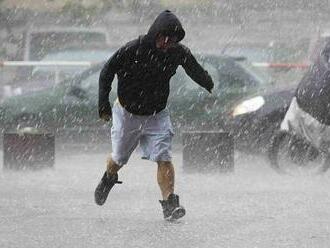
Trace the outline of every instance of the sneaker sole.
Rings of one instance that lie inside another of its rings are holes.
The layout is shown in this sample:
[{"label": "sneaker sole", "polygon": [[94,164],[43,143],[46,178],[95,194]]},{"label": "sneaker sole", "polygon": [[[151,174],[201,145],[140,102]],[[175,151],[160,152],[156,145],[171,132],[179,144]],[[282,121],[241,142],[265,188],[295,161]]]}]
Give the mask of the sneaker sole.
[{"label": "sneaker sole", "polygon": [[[105,180],[106,172],[105,172],[101,180],[97,186],[94,193],[94,199],[96,204],[101,206],[102,205],[105,203],[109,193],[115,184],[120,184],[123,182],[119,181],[118,180],[118,175],[116,175],[115,181],[110,183],[105,181]],[[106,179],[106,180],[110,180],[108,179]]]},{"label": "sneaker sole", "polygon": [[180,207],[176,208],[173,212],[172,215],[167,218],[166,219],[166,220],[171,221],[172,221],[182,218],[185,214],[186,212],[184,208]]}]

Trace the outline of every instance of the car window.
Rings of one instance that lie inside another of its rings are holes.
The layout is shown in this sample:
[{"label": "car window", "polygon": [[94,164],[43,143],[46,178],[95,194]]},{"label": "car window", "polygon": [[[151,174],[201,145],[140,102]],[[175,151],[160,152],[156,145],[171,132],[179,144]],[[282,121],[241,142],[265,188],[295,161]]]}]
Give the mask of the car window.
[{"label": "car window", "polygon": [[54,70],[53,72],[39,71],[33,71],[30,77],[31,80],[38,81],[50,81],[54,82],[55,80],[55,75],[56,77]]},{"label": "car window", "polygon": [[274,54],[274,50],[273,49],[269,47],[265,48],[266,47],[227,47],[225,51],[225,54],[229,56],[236,57],[246,57],[249,61],[258,62],[266,62],[273,61]]},{"label": "car window", "polygon": [[198,91],[199,89],[199,85],[192,80],[185,72],[183,68],[179,66],[176,73],[173,77],[170,82],[170,86],[171,90],[170,91],[170,95],[185,97],[191,95],[191,92]]},{"label": "car window", "polygon": [[[177,94],[189,94],[189,92],[198,90],[201,87],[195,82],[185,73],[184,69],[180,66],[178,68],[176,73],[171,81],[172,83],[171,85],[172,89],[178,91]],[[209,74],[213,80],[216,85],[219,80],[219,64],[213,61],[207,61],[203,58],[197,58],[198,62],[202,65],[204,69],[208,71]]]},{"label": "car window", "polygon": [[[221,94],[228,90],[237,89],[243,89],[243,90],[247,87],[253,87],[260,84],[263,79],[261,77],[259,78],[250,71],[247,66],[244,67],[233,59],[227,58],[218,57],[209,58],[199,59],[200,64],[202,65],[204,69],[208,71],[214,82],[215,86],[214,85],[215,93]],[[187,75],[183,69],[179,67],[177,73],[174,77],[172,81],[172,85],[173,89],[177,91],[176,94],[187,95],[200,90],[200,86],[196,83]]]},{"label": "car window", "polygon": [[225,91],[231,90],[234,89],[242,89],[249,85],[254,85],[254,81],[253,78],[250,78],[249,75],[238,63],[231,59],[227,59],[225,62],[225,60],[221,61],[218,68],[219,72],[219,77],[218,82],[215,86],[215,92],[221,93],[221,94]]}]

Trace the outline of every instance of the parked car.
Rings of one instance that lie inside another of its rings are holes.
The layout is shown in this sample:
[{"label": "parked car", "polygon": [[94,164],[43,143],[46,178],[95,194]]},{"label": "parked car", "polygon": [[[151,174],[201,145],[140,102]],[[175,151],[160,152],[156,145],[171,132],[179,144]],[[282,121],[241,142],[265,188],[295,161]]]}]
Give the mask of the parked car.
[{"label": "parked car", "polygon": [[5,86],[11,91],[4,95],[3,98],[13,95],[15,91],[19,90],[19,94],[24,94],[28,92],[37,91],[43,89],[49,88],[67,78],[72,77],[81,73],[88,68],[94,63],[99,63],[105,60],[112,55],[113,51],[112,49],[104,49],[69,49],[58,52],[51,53],[42,58],[40,62],[48,63],[55,62],[53,63],[68,62],[76,63],[82,62],[86,62],[85,64],[65,66],[58,65],[46,66],[42,65],[34,66],[31,71],[32,72],[21,79],[17,78],[12,82],[8,85]]},{"label": "parked car", "polygon": [[[22,60],[29,61],[45,61],[48,59],[54,61],[54,59],[61,60],[65,59],[72,61],[92,60],[98,53],[110,49],[110,39],[108,30],[104,27],[50,26],[32,26],[23,31]],[[18,93],[47,87],[64,74],[56,73],[56,78],[54,73],[36,73],[32,74],[37,69],[30,66],[19,66],[7,72],[8,79],[1,83],[5,86],[0,88],[0,101],[5,97]],[[39,66],[37,71],[44,72],[51,68],[43,66],[41,71]],[[54,66],[52,72],[56,67],[57,72],[64,67]],[[98,58],[98,62],[103,61],[106,57],[103,56]],[[25,87],[28,80],[30,84],[29,87]],[[86,55],[81,57],[82,53]]]},{"label": "parked car", "polygon": [[[181,134],[181,130],[211,128],[216,130],[223,129],[231,106],[243,98],[257,92],[262,92],[271,85],[271,80],[267,76],[257,72],[245,58],[234,58],[225,56],[197,55],[198,60],[213,78],[215,85],[212,95],[208,93],[185,74],[182,68],[178,68],[177,73],[171,81],[171,91],[168,104],[175,129]],[[54,132],[60,136],[68,136],[67,131],[80,135],[85,132],[95,132],[105,138],[104,131],[108,132],[109,126],[98,118],[97,109],[98,79],[103,63],[92,67],[70,79],[65,80],[52,88],[7,99],[0,107],[2,125],[8,130],[26,126],[42,127]],[[113,88],[110,95],[110,103],[115,100],[117,83],[113,81]]]},{"label": "parked car", "polygon": [[[275,90],[271,88],[261,94],[257,93],[249,96],[245,99],[233,106],[232,111],[232,118],[228,118],[227,127],[238,142],[236,142],[240,147],[242,149],[248,149],[250,150],[255,148],[267,151],[270,140],[273,136],[275,131],[278,130],[293,97],[296,89],[296,83],[291,85],[287,85],[285,89],[279,89]],[[309,46],[308,60],[311,62],[315,60],[315,56],[318,55],[330,38],[330,31],[324,29],[319,31],[317,35],[312,37],[312,39],[303,40],[301,41],[302,47],[306,47],[307,43]]]},{"label": "parked car", "polygon": [[[58,52],[48,54],[40,60],[43,62],[58,62],[62,61],[69,62],[89,62],[93,64],[99,63],[106,60],[108,58],[113,54],[113,49],[104,49],[69,49]],[[44,81],[50,81],[50,83],[58,83],[65,79],[79,74],[86,70],[89,65],[83,66],[71,65],[73,66],[34,66],[32,70],[32,77],[39,80],[41,79]]]},{"label": "parked car", "polygon": [[279,89],[275,90],[271,88],[261,94],[259,93],[253,94],[244,99],[232,106],[231,111],[231,118],[228,118],[226,125],[226,129],[230,131],[236,141],[237,147],[242,150],[253,151],[261,151],[266,152],[275,131],[279,129],[282,121],[290,105],[296,89],[295,85],[291,85],[284,89]]}]

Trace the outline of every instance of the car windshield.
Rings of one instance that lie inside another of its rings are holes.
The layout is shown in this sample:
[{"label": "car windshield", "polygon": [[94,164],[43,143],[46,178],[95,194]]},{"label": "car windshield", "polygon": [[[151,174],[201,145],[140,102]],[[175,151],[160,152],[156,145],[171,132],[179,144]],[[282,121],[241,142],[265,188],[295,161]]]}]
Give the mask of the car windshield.
[{"label": "car windshield", "polygon": [[[199,62],[208,72],[215,83],[215,88],[239,88],[261,86],[271,82],[271,77],[263,73],[256,68],[252,66],[249,62],[244,59],[236,60],[232,58],[222,57],[212,57],[211,59],[206,57],[198,57]],[[83,72],[78,78],[75,85],[92,94],[97,94],[99,76],[102,66],[98,65]],[[179,67],[171,82],[171,90],[181,92],[179,91],[184,88],[189,91],[197,89],[201,86],[196,83],[188,76],[187,76],[182,67]],[[116,92],[117,84],[117,79],[116,77],[112,84],[112,92]],[[228,75],[235,77],[235,80],[228,80]],[[178,92],[171,92],[176,93]]]},{"label": "car windshield", "polygon": [[[237,59],[229,57],[223,56],[204,56],[197,56],[198,61],[208,72],[213,80],[215,84],[214,88],[221,90],[235,88],[256,87],[271,84],[272,80],[271,76],[261,71],[250,63],[244,58]],[[195,90],[200,87],[191,79],[186,75],[183,69],[179,67],[175,76],[173,88],[184,88],[188,90]]]},{"label": "car windshield", "polygon": [[[73,50],[66,50],[61,52],[55,53],[51,53],[45,56],[41,61],[70,61],[75,62],[73,61],[81,62],[83,61],[95,63],[99,62],[104,61],[109,58],[113,54],[113,50],[108,49],[92,50],[81,50],[75,49]],[[32,76],[36,79],[40,79],[55,78],[55,73],[59,73],[57,74],[58,80],[61,80],[66,78],[71,77],[85,71],[88,66],[62,66],[61,67],[57,66],[35,66],[32,71]]]},{"label": "car windshield", "polygon": [[268,48],[263,48],[245,47],[230,47],[226,48],[225,53],[227,56],[236,57],[246,57],[249,61],[256,62],[263,62],[272,61],[274,56],[272,50]]},{"label": "car windshield", "polygon": [[252,65],[249,61],[245,59],[246,60],[238,60],[237,63],[239,64],[250,74],[258,81],[259,81],[260,85],[268,85],[272,83],[272,77],[268,74],[256,67]]}]

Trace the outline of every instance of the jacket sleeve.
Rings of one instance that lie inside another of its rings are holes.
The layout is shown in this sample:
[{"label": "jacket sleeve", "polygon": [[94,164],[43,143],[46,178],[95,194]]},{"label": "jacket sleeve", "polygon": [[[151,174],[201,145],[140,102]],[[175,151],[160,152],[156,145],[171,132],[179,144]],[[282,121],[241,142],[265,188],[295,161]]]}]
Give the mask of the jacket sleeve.
[{"label": "jacket sleeve", "polygon": [[212,88],[213,88],[214,84],[212,79],[206,70],[203,69],[203,68],[197,61],[188,48],[184,47],[183,48],[184,52],[183,55],[182,62],[181,64],[185,71],[189,76],[191,78],[197,83],[204,88],[210,92],[211,92]]},{"label": "jacket sleeve", "polygon": [[99,94],[98,99],[99,111],[105,111],[110,108],[109,97],[110,92],[112,88],[111,86],[115,75],[120,69],[123,63],[124,55],[124,51],[123,49],[119,49],[105,64],[102,69],[100,73],[99,82]]}]

